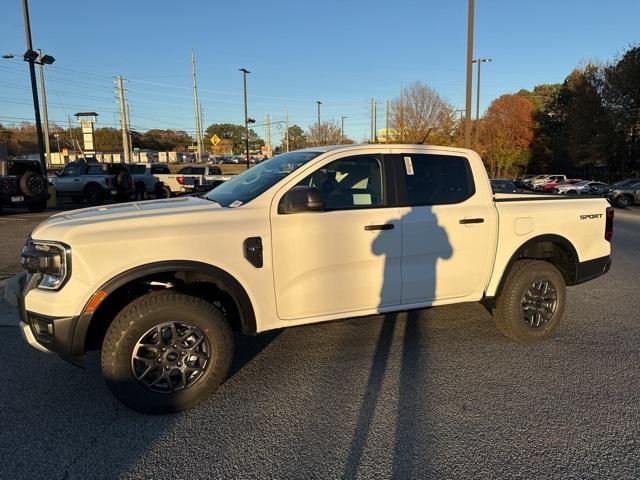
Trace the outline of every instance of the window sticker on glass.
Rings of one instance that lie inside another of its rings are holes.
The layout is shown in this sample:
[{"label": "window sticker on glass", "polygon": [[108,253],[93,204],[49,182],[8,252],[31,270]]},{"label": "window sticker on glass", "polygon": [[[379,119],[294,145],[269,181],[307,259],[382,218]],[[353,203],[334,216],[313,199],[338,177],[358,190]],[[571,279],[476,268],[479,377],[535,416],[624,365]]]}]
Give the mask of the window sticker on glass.
[{"label": "window sticker on glass", "polygon": [[232,208],[239,207],[243,202],[239,200],[237,200],[233,202],[228,206]]},{"label": "window sticker on glass", "polygon": [[405,156],[404,159],[405,167],[407,175],[414,175],[414,173],[412,161],[411,157],[407,156]]}]

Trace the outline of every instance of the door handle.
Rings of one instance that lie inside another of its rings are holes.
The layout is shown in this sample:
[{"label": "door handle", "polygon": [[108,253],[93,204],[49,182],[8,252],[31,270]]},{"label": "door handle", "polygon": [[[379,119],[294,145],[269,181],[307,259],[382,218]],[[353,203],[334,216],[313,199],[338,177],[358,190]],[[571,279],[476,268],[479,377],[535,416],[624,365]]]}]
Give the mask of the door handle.
[{"label": "door handle", "polygon": [[484,223],[484,218],[463,218],[465,219],[460,219],[459,222],[461,224],[469,224]]},{"label": "door handle", "polygon": [[382,230],[390,230],[394,228],[394,224],[382,224],[378,225],[367,225],[363,228],[367,231]]}]

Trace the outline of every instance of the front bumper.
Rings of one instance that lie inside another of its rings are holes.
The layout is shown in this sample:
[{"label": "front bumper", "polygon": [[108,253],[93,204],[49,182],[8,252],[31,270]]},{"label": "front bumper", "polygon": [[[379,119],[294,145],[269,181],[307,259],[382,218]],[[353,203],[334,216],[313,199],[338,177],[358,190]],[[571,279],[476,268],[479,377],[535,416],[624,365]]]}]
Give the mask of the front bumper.
[{"label": "front bumper", "polygon": [[37,274],[29,274],[25,273],[16,278],[10,288],[14,296],[19,310],[20,320],[19,326],[23,337],[28,344],[40,351],[50,353],[56,353],[64,359],[79,366],[83,365],[83,356],[74,355],[73,337],[78,317],[52,317],[26,310],[24,300],[27,293],[35,288],[39,279]]}]

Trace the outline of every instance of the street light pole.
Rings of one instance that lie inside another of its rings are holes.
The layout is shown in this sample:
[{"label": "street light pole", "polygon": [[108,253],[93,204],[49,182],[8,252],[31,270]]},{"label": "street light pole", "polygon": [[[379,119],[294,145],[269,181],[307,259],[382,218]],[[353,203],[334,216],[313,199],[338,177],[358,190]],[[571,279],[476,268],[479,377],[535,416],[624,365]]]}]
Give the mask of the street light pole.
[{"label": "street light pole", "polygon": [[317,119],[318,129],[320,126],[321,121],[320,110],[322,102],[320,101],[316,101],[317,105]]},{"label": "street light pole", "polygon": [[243,73],[244,99],[244,111],[245,133],[245,142],[246,162],[246,166],[248,170],[250,166],[249,145],[249,128],[248,126],[249,122],[248,113],[247,90],[247,74],[252,73],[245,68],[238,69]]},{"label": "street light pole", "polygon": [[22,0],[24,25],[27,45],[27,51],[25,54],[25,58],[28,62],[34,109],[36,129],[36,133],[39,151],[40,160],[43,171],[46,172],[46,168],[47,166],[45,157],[43,136],[37,87],[35,69],[35,62],[37,55],[34,59],[34,55],[29,55],[30,52],[33,52],[28,5],[28,0]]},{"label": "street light pole", "polygon": [[47,103],[44,75],[44,68],[42,58],[43,58],[42,51],[38,48],[39,60],[39,66],[40,86],[42,101],[43,125],[44,141],[46,156],[46,161],[49,166],[51,163],[51,154],[49,134],[48,112]]},{"label": "street light pole", "polygon": [[466,77],[466,100],[465,113],[464,136],[464,148],[471,148],[471,126],[472,104],[472,73],[474,25],[474,0],[468,0],[468,18],[467,41]]},{"label": "street light pole", "polygon": [[480,92],[481,64],[490,62],[494,59],[488,58],[479,58],[472,61],[477,64],[477,87],[476,110],[475,141],[477,146],[479,139],[479,129],[480,107]]}]

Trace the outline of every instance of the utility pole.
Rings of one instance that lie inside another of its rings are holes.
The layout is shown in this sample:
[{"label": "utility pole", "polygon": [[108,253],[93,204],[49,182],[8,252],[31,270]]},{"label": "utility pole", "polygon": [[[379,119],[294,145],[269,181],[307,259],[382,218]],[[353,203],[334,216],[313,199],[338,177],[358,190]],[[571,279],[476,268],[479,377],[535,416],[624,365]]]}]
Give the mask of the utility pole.
[{"label": "utility pole", "polygon": [[199,118],[200,140],[202,148],[202,151],[201,155],[203,155],[205,150],[206,150],[204,139],[205,138],[205,134],[203,124],[203,119],[204,115],[203,110],[202,103],[199,103]]},{"label": "utility pole", "polygon": [[24,26],[26,38],[27,50],[25,54],[24,59],[28,61],[33,100],[37,139],[39,150],[40,160],[43,171],[46,172],[46,168],[47,166],[45,157],[43,136],[38,95],[34,62],[36,58],[33,51],[28,4],[28,0],[22,0]]},{"label": "utility pole", "polygon": [[117,83],[119,99],[120,113],[120,119],[122,131],[123,155],[124,163],[129,163],[131,159],[130,158],[130,150],[128,130],[126,115],[125,97],[124,96],[123,80],[122,76],[117,76]]},{"label": "utility pole", "polygon": [[370,142],[373,143],[374,135],[374,100],[375,99],[371,98],[370,115]]},{"label": "utility pole", "polygon": [[341,141],[343,144],[345,139],[344,130],[344,122],[345,118],[349,118],[345,116],[341,116]]},{"label": "utility pole", "polygon": [[244,112],[245,134],[245,142],[246,164],[246,168],[249,169],[250,167],[249,142],[249,120],[248,113],[247,90],[247,75],[252,73],[245,68],[238,69],[243,73],[244,99]]},{"label": "utility pole", "polygon": [[402,85],[401,84],[400,96],[400,100],[399,109],[397,113],[397,117],[399,121],[395,122],[397,123],[396,127],[400,126],[400,142],[404,142],[404,94]]},{"label": "utility pole", "polygon": [[266,127],[265,125],[266,133],[266,139],[267,155],[269,159],[271,155],[271,120],[269,115],[268,113],[265,117],[265,121]]},{"label": "utility pole", "polygon": [[39,64],[40,86],[42,102],[43,114],[43,121],[44,141],[46,156],[47,167],[51,164],[51,155],[49,134],[48,113],[46,93],[45,86],[44,73],[44,69],[42,59],[43,55],[41,49],[38,49],[39,59]]},{"label": "utility pole", "polygon": [[389,136],[390,138],[389,129],[389,102],[387,99],[386,103],[385,112],[386,119],[385,120],[385,143],[389,143]]},{"label": "utility pole", "polygon": [[67,116],[68,121],[69,133],[69,139],[71,142],[72,147],[75,154],[75,145],[74,138],[72,132],[72,124],[71,119],[69,113]]},{"label": "utility pole", "polygon": [[196,158],[197,162],[202,162],[202,138],[200,118],[200,107],[198,99],[197,86],[196,74],[195,55],[194,49],[191,49],[192,74],[193,92],[194,110],[196,133],[197,147],[196,154]]},{"label": "utility pole", "polygon": [[477,86],[476,111],[475,139],[476,146],[479,140],[479,129],[480,107],[480,92],[481,64],[490,62],[494,59],[488,58],[479,58],[472,61],[477,64]]},{"label": "utility pole", "polygon": [[129,145],[130,157],[131,159],[133,156],[133,148],[131,130],[132,126],[130,113],[130,106],[127,102],[126,106],[127,116],[127,125],[128,141]]},{"label": "utility pole", "polygon": [[322,102],[320,101],[316,101],[317,107],[317,122],[318,140],[320,144],[321,144],[325,143],[324,138],[324,136],[321,127],[321,117],[320,110]]},{"label": "utility pole", "polygon": [[288,109],[285,109],[285,151],[289,153],[289,126],[288,113]]},{"label": "utility pole", "polygon": [[472,100],[472,72],[473,50],[474,26],[474,0],[468,0],[468,18],[467,41],[466,77],[466,94],[465,117],[464,140],[464,148],[471,148],[471,130]]},{"label": "utility pole", "polygon": [[373,108],[373,139],[374,143],[377,143],[377,103],[374,99]]}]

